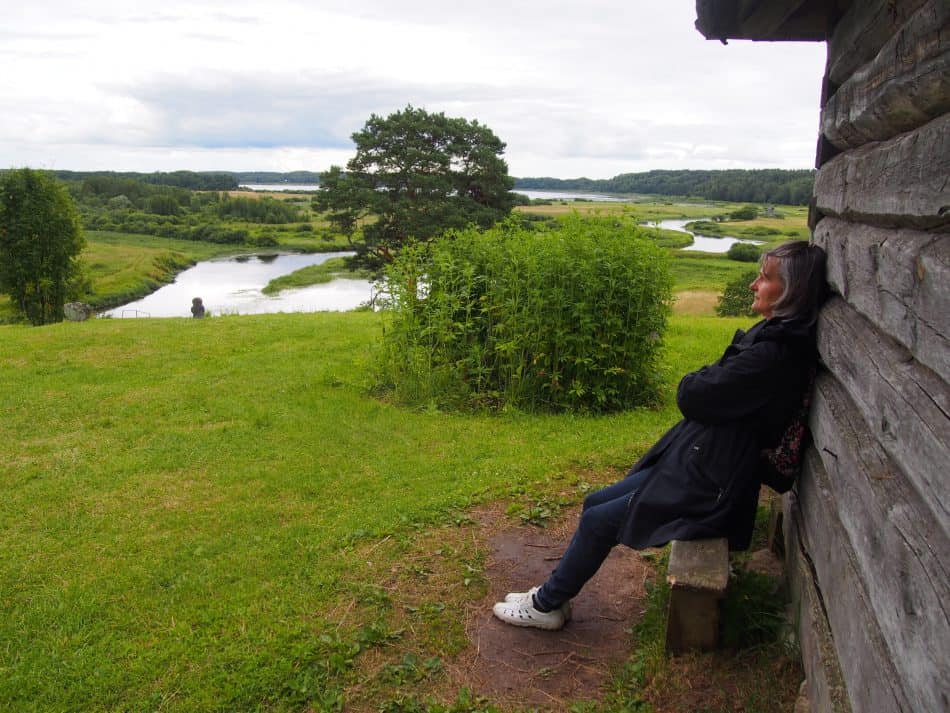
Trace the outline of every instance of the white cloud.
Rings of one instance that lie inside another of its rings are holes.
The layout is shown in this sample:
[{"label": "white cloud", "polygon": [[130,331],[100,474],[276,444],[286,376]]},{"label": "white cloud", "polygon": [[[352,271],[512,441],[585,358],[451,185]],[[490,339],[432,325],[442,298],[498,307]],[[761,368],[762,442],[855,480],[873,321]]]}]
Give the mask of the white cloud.
[{"label": "white cloud", "polygon": [[707,42],[693,28],[692,3],[648,4],[622,1],[437,3],[432,0],[323,0],[319,2],[164,2],[158,10],[153,3],[100,0],[79,4],[46,0],[19,8],[0,31],[0,62],[17,70],[0,75],[0,165],[54,165],[58,168],[189,169],[235,168],[320,170],[347,159],[350,136],[372,112],[385,114],[410,104],[486,122],[508,145],[506,157],[513,175],[603,176],[652,168],[760,166],[805,167],[812,165],[818,118],[818,96],[824,51],[822,46]]}]

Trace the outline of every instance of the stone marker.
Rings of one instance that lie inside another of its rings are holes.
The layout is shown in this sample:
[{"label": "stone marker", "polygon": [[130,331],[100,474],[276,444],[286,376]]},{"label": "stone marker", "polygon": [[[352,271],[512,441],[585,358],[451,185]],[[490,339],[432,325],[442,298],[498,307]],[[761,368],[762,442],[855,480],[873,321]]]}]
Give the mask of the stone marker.
[{"label": "stone marker", "polygon": [[204,317],[206,313],[203,305],[202,298],[198,297],[194,297],[192,301],[191,312],[194,318],[200,318]]},{"label": "stone marker", "polygon": [[80,302],[72,302],[64,304],[64,315],[68,320],[77,322],[84,321],[90,317],[94,312],[93,308],[88,304]]}]

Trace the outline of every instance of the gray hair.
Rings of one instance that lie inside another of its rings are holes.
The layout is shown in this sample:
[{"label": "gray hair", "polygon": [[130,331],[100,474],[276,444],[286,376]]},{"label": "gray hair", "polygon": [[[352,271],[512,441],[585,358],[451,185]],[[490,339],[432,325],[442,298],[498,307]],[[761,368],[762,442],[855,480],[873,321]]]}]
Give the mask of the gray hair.
[{"label": "gray hair", "polygon": [[775,259],[784,290],[773,306],[772,315],[782,319],[802,319],[811,324],[817,320],[818,312],[827,294],[826,273],[826,253],[821,247],[807,241],[790,241],[765,251],[760,258],[760,265],[764,267],[766,261],[770,258]]}]

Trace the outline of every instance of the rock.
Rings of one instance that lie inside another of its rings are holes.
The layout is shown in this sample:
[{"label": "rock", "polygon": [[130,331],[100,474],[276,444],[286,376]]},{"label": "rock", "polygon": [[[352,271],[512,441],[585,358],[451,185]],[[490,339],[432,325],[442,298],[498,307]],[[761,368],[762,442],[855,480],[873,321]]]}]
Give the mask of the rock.
[{"label": "rock", "polygon": [[94,310],[90,305],[80,302],[71,302],[64,305],[64,315],[67,320],[79,322],[84,321],[94,314]]}]

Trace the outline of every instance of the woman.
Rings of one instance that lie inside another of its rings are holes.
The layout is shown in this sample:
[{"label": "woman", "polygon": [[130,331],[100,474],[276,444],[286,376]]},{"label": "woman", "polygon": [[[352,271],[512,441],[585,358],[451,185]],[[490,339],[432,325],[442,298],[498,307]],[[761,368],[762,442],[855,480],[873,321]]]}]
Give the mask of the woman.
[{"label": "woman", "polygon": [[677,404],[684,417],[634,465],[625,479],[586,497],[576,533],[550,579],[526,592],[511,593],[493,607],[494,616],[511,625],[559,630],[570,617],[570,602],[618,542],[637,549],[662,545],[670,541],[727,536],[731,550],[749,547],[759,492],[764,473],[762,451],[775,446],[805,398],[817,358],[814,333],[818,310],[825,294],[825,253],[820,247],[801,241],[786,243],[762,254],[759,274],[749,287],[754,294],[752,309],[764,318],[745,333],[740,329],[718,361],[682,378],[677,390]]}]

